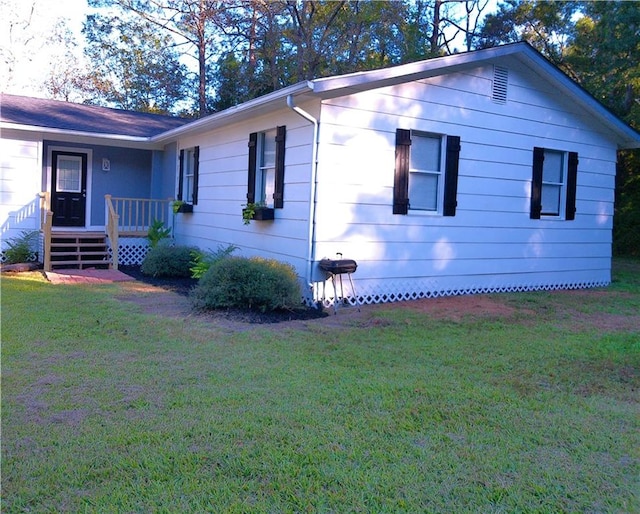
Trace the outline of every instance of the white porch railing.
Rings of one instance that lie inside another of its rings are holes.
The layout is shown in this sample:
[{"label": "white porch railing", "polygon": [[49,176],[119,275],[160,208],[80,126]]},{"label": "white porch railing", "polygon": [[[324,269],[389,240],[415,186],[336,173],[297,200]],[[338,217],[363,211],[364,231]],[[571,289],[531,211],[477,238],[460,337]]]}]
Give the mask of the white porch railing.
[{"label": "white porch railing", "polygon": [[167,227],[173,228],[173,215],[172,198],[164,200],[159,199],[115,198],[107,194],[105,198],[106,218],[106,229],[112,252],[112,269],[118,269],[118,241],[120,236],[146,237],[150,226],[157,221],[161,221]]}]

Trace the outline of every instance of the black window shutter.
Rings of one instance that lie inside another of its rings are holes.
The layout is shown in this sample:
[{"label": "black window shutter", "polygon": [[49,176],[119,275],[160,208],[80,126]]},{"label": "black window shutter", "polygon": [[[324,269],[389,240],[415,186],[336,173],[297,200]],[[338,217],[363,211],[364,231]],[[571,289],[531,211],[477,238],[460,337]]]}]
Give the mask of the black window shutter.
[{"label": "black window shutter", "polygon": [[286,137],[286,126],[277,126],[276,145],[275,168],[274,200],[274,208],[283,208],[284,188],[285,155]]},{"label": "black window shutter", "polygon": [[459,163],[459,155],[461,147],[459,136],[447,136],[446,151],[445,174],[444,194],[443,213],[444,216],[455,216],[457,204],[457,191]]},{"label": "black window shutter", "polygon": [[410,157],[411,131],[404,129],[396,129],[395,167],[393,201],[393,214],[407,214],[409,202],[408,192]]},{"label": "black window shutter", "polygon": [[569,152],[568,159],[567,191],[566,198],[565,220],[574,220],[576,211],[576,194],[577,184],[578,154],[575,152]]},{"label": "black window shutter", "polygon": [[199,146],[194,147],[193,180],[193,187],[192,202],[195,206],[197,204],[198,196],[198,190],[199,168]]},{"label": "black window shutter", "polygon": [[542,206],[541,203],[542,183],[543,173],[544,148],[534,147],[533,152],[533,164],[531,190],[530,219],[540,219]]},{"label": "black window shutter", "polygon": [[258,133],[251,133],[249,139],[248,148],[249,146],[248,169],[248,180],[247,199],[247,203],[255,203],[256,170],[257,154],[257,147]]},{"label": "black window shutter", "polygon": [[178,187],[177,200],[182,201],[183,193],[184,166],[184,157],[185,151],[180,149],[179,158],[179,174]]}]

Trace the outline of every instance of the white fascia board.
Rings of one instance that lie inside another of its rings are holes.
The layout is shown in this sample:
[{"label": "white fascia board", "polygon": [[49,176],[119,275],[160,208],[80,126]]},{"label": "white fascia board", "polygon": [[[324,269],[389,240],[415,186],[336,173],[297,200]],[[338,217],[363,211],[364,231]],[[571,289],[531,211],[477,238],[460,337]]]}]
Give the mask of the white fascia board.
[{"label": "white fascia board", "polygon": [[158,143],[167,142],[194,133],[216,129],[227,124],[253,118],[257,116],[286,106],[286,99],[289,95],[296,96],[312,92],[312,85],[308,80],[284,88],[210,115],[150,138],[153,142]]},{"label": "white fascia board", "polygon": [[530,48],[525,42],[516,44],[445,56],[382,69],[354,73],[333,77],[329,77],[312,80],[313,92],[328,97],[341,96],[350,92],[363,91],[446,74],[468,66],[523,51],[524,48]]},{"label": "white fascia board", "polygon": [[515,43],[513,44],[436,58],[378,70],[360,72],[334,77],[321,78],[311,81],[314,93],[325,99],[333,98],[364,91],[451,73],[473,66],[511,56],[517,59],[530,69],[552,83],[598,119],[615,134],[619,148],[640,148],[640,134],[625,123],[527,43]]},{"label": "white fascia board", "polygon": [[54,137],[75,138],[85,138],[99,140],[101,145],[108,141],[121,142],[127,142],[136,144],[147,145],[151,144],[149,137],[133,136],[129,136],[118,134],[100,133],[81,131],[77,131],[37,126],[0,122],[0,131],[4,130],[9,131],[22,132],[39,133],[45,135]]}]

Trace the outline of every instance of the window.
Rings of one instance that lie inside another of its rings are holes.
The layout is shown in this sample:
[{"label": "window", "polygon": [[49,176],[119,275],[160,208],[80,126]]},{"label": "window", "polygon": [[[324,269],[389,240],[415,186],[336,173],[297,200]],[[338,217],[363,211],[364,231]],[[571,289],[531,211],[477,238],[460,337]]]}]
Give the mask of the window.
[{"label": "window", "polygon": [[267,207],[283,208],[284,178],[284,166],[286,131],[286,126],[281,126],[265,132],[250,134],[249,146],[248,184],[247,203],[264,203]]},{"label": "window", "polygon": [[82,189],[82,162],[83,158],[80,156],[68,156],[59,156],[57,160],[56,187],[56,191],[61,192],[74,192],[79,193]]},{"label": "window", "polygon": [[197,204],[198,181],[199,169],[199,146],[187,149],[180,150],[180,164],[178,190],[177,199],[194,205]]},{"label": "window", "polygon": [[439,213],[445,216],[455,216],[460,145],[460,138],[456,136],[445,136],[401,129],[396,130],[396,160],[393,214],[407,214],[409,210]]},{"label": "window", "polygon": [[533,220],[543,217],[554,217],[569,220],[575,219],[578,154],[574,152],[566,152],[536,147],[533,152],[533,169],[530,216]]}]

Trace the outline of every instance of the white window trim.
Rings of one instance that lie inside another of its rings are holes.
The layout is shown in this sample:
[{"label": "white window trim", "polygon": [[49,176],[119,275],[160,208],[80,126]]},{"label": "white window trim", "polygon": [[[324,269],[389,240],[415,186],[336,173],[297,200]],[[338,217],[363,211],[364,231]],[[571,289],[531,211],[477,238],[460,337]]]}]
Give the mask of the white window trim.
[{"label": "white window trim", "polygon": [[[559,219],[564,220],[566,216],[567,188],[568,170],[569,152],[562,150],[548,148],[544,148],[545,160],[547,152],[559,154],[562,156],[562,183],[545,181],[543,164],[543,173],[541,185],[541,195],[545,185],[560,186],[558,213],[544,213],[544,204],[541,204],[542,209],[541,210],[540,217],[546,219]],[[541,203],[543,199],[541,196]]]},{"label": "white window trim", "polygon": [[[273,208],[275,201],[272,194],[270,199],[267,195],[267,181],[265,180],[266,170],[272,170],[273,183],[272,187],[275,192],[276,155],[276,144],[277,130],[276,128],[264,131],[258,133],[258,141],[256,171],[256,182],[255,187],[256,203],[263,203],[267,206]],[[265,166],[265,156],[266,142],[267,138],[271,138],[273,142],[274,148],[273,162]]]},{"label": "white window trim", "polygon": [[[194,180],[195,175],[194,171],[195,167],[195,147],[188,148],[185,148],[183,168],[183,182],[182,186],[183,196],[183,200],[188,203],[192,203]],[[191,180],[191,188],[189,186]]]},{"label": "white window trim", "polygon": [[[438,175],[438,186],[436,202],[438,207],[434,210],[411,208],[411,198],[409,193],[409,206],[408,213],[426,216],[442,216],[444,208],[444,182],[446,159],[446,135],[416,130],[411,129],[411,138],[412,142],[410,152],[412,150],[414,142],[414,137],[427,137],[440,139],[440,156],[439,171],[427,170],[416,170],[409,165],[408,173],[410,182],[412,173],[421,173],[425,174]],[[411,163],[411,158],[409,162]]]}]

